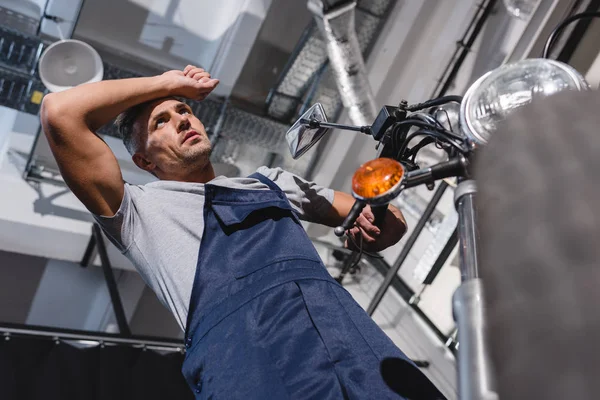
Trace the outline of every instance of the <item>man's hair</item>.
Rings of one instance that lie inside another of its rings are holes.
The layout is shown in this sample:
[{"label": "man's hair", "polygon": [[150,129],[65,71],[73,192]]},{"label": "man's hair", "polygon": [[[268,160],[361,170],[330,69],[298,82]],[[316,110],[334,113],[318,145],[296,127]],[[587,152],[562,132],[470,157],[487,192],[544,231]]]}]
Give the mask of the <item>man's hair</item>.
[{"label": "man's hair", "polygon": [[130,154],[133,155],[141,148],[143,135],[140,135],[139,131],[136,135],[135,128],[135,124],[137,120],[147,107],[152,101],[148,101],[131,107],[120,114],[116,117],[114,124],[125,146]]},{"label": "man's hair", "polygon": [[[138,119],[146,109],[150,105],[160,99],[154,99],[131,107],[118,115],[114,122],[117,131],[122,139],[125,146],[130,154],[133,155],[142,148],[142,142],[145,137],[146,132],[135,132],[135,124]],[[185,102],[183,99],[173,96],[170,96],[163,98],[165,100],[170,99]]]}]

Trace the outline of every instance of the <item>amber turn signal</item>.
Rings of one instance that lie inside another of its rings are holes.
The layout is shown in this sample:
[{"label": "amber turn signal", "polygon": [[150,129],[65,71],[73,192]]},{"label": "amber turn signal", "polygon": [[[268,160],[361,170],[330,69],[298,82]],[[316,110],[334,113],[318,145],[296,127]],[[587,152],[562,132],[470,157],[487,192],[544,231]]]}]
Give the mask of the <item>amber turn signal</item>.
[{"label": "amber turn signal", "polygon": [[359,167],[354,174],[352,180],[352,189],[355,195],[367,200],[384,195],[400,183],[404,174],[404,168],[398,161],[388,158],[378,158],[367,162]]}]

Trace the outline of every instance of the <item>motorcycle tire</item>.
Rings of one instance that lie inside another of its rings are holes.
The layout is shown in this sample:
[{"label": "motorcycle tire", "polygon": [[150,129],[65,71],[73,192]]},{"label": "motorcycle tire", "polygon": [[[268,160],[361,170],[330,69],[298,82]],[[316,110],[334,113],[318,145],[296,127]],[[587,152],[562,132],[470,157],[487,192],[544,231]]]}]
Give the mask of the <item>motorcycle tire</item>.
[{"label": "motorcycle tire", "polygon": [[596,91],[563,93],[538,101],[517,111],[508,117],[486,146],[478,153],[474,171],[478,187],[477,201],[481,244],[480,271],[485,291],[490,349],[500,399],[600,399],[600,345],[595,343],[600,337],[600,214],[597,210],[600,205],[600,93]]}]

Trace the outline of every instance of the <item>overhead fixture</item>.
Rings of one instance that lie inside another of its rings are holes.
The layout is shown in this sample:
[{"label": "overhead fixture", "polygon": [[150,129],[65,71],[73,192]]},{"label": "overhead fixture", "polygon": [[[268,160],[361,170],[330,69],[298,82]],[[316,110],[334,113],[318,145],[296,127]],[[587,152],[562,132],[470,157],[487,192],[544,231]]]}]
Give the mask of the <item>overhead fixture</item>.
[{"label": "overhead fixture", "polygon": [[520,19],[527,20],[531,17],[540,0],[503,0],[506,8],[509,14],[515,17]]},{"label": "overhead fixture", "polygon": [[81,84],[102,81],[104,70],[102,59],[93,47],[82,41],[71,39],[66,39],[54,43],[48,47],[40,57],[38,68],[41,81],[52,92],[59,92]]}]

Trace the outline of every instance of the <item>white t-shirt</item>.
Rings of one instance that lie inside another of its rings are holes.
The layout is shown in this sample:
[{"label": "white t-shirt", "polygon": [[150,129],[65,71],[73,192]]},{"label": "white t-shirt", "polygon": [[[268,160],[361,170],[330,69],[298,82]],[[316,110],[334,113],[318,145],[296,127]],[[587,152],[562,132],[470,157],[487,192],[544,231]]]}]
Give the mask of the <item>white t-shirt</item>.
[{"label": "white t-shirt", "polygon": [[[204,184],[172,181],[158,181],[141,186],[125,184],[124,196],[119,209],[114,217],[95,216],[110,240],[129,258],[150,288],[154,290],[158,297],[173,313],[181,328],[185,329],[189,302],[195,275],[199,248],[204,228],[203,212],[204,204]],[[291,205],[303,220],[317,222],[329,212],[334,196],[333,190],[324,188],[279,168],[272,169],[261,166],[257,171],[277,184],[286,195]],[[244,178],[228,178],[221,176],[212,180],[209,184],[242,189],[270,189],[256,179]]]}]

